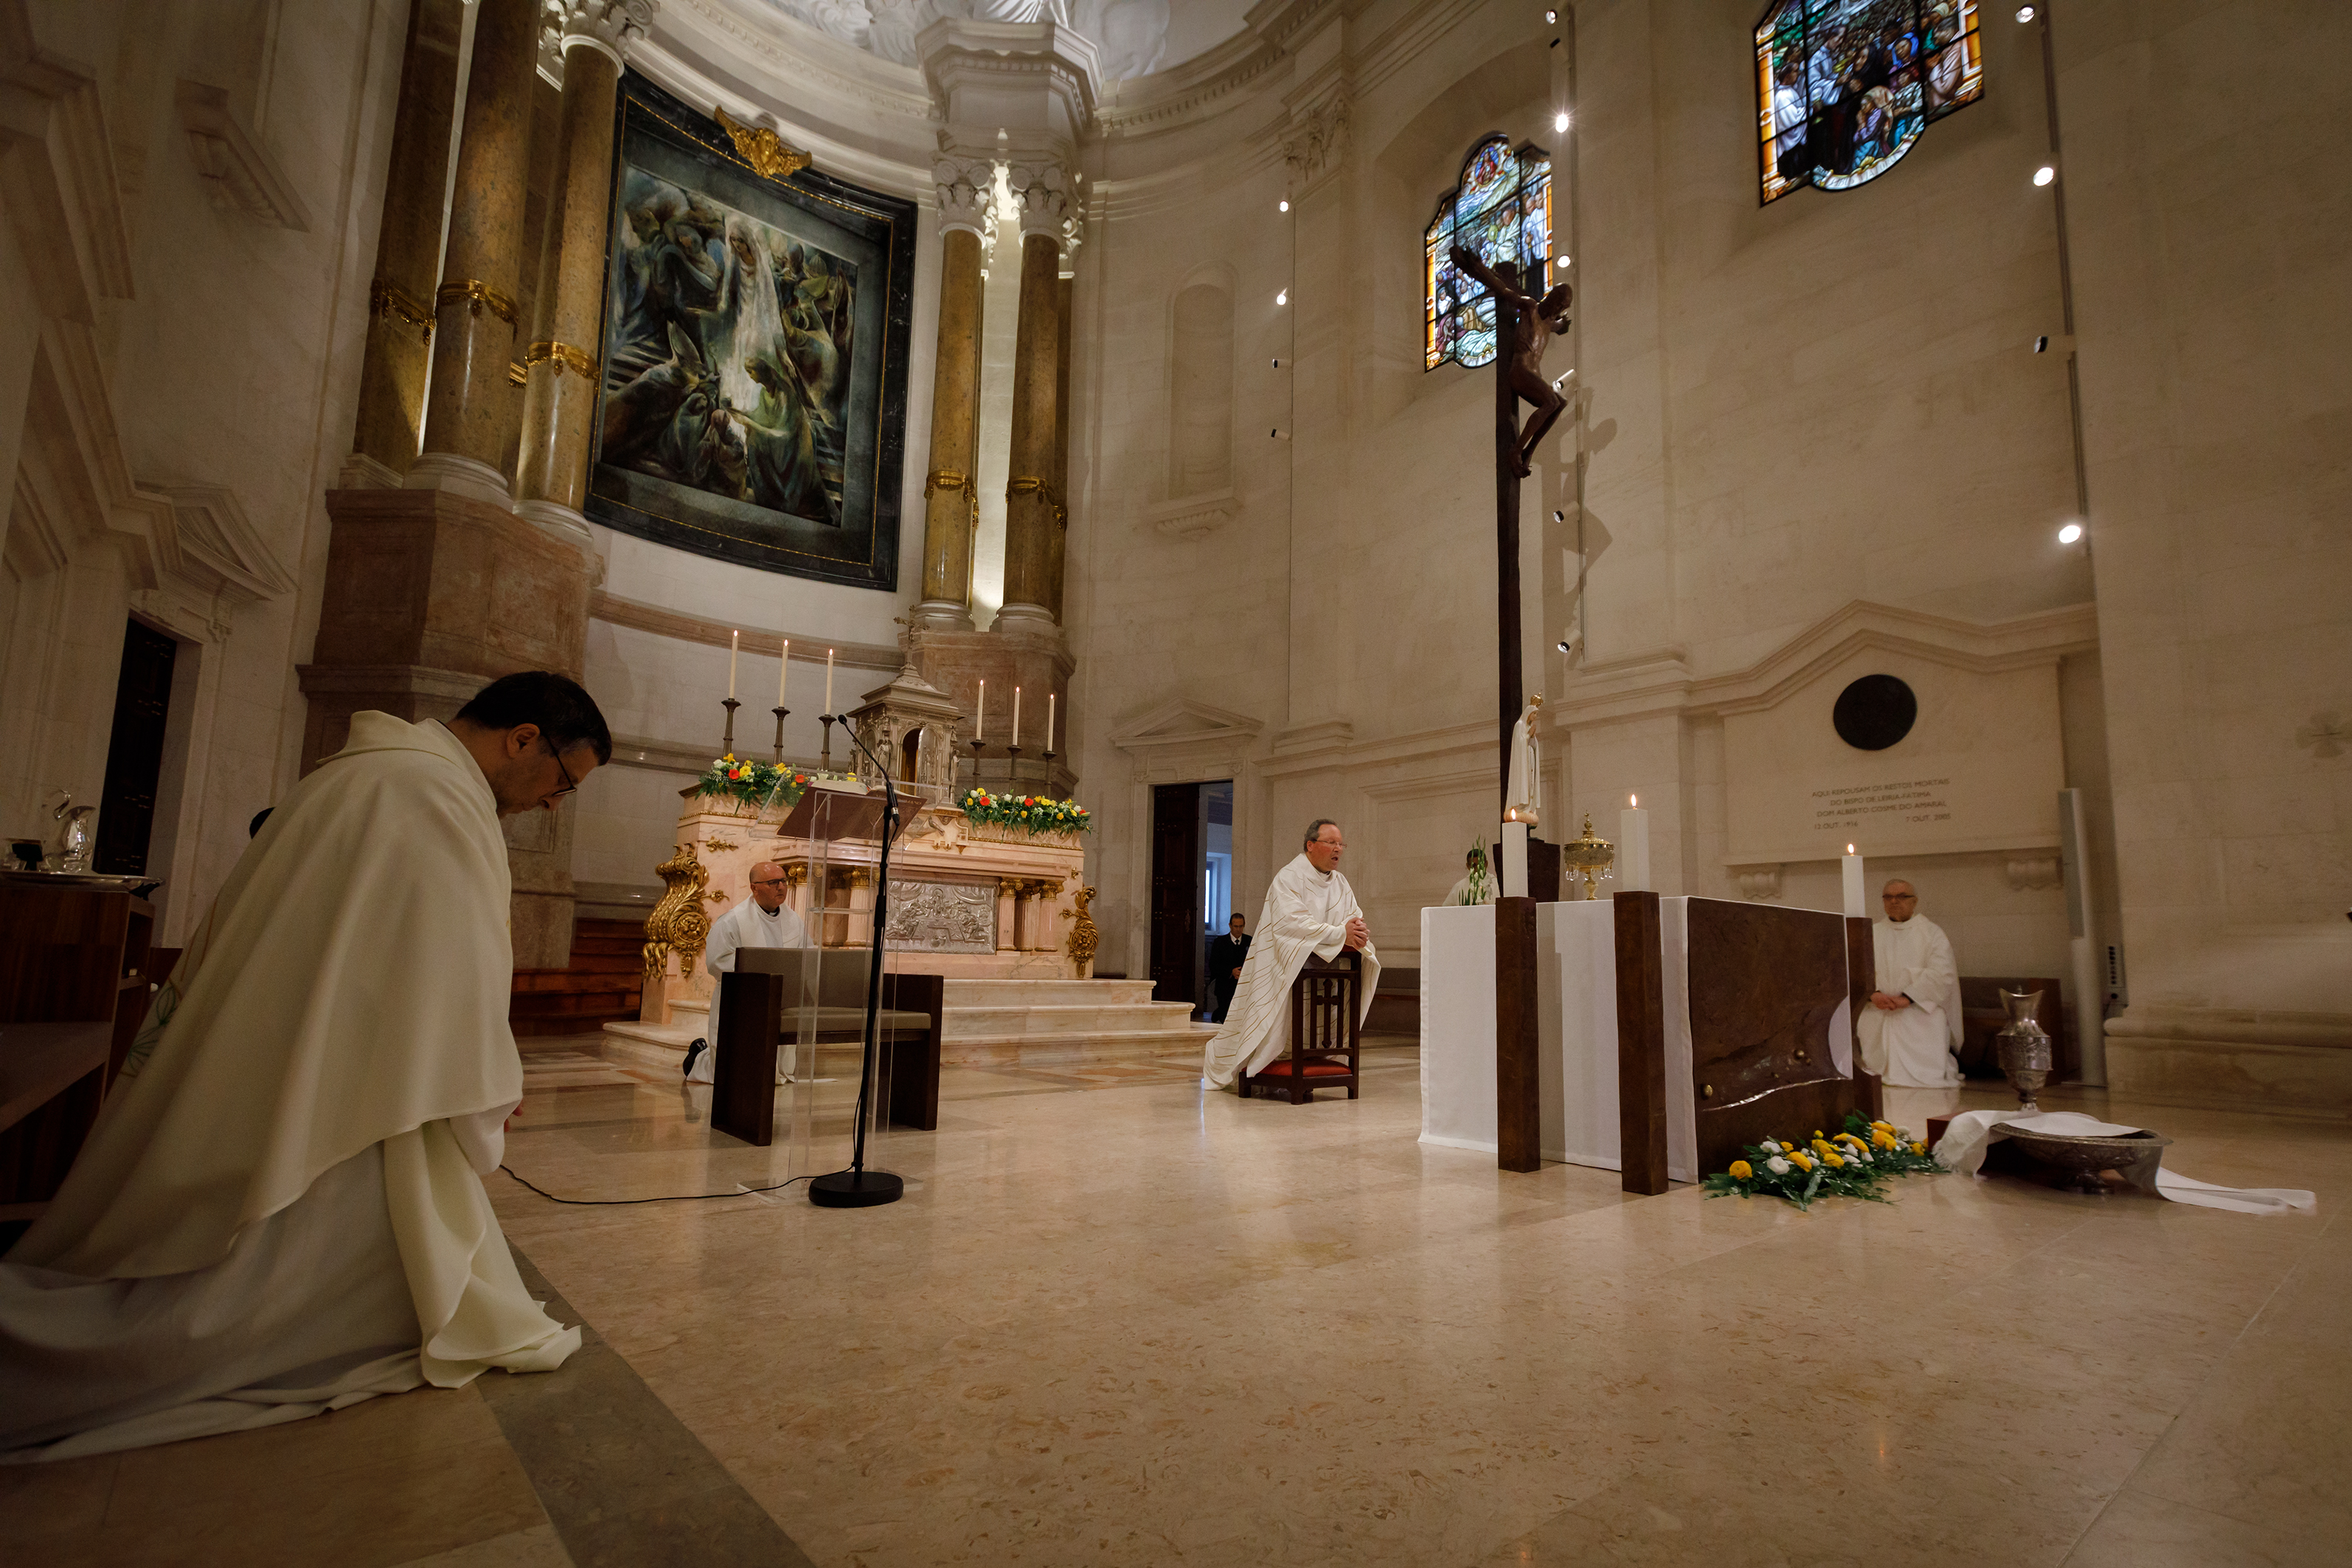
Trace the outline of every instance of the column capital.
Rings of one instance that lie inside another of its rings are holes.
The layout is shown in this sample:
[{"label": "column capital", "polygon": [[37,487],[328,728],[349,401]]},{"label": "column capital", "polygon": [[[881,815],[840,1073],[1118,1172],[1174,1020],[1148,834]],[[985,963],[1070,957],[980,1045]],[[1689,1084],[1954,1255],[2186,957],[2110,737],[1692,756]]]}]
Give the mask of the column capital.
[{"label": "column capital", "polygon": [[1006,164],[1007,183],[1020,213],[1020,227],[1024,240],[1039,235],[1052,237],[1065,249],[1074,247],[1078,241],[1077,175],[1057,160],[1047,158],[1016,158]]},{"label": "column capital", "polygon": [[590,47],[609,58],[617,72],[625,68],[625,57],[631,47],[649,34],[660,0],[544,0],[541,60],[543,71],[553,62],[558,68],[550,74],[561,79],[560,61],[574,47]]},{"label": "column capital", "polygon": [[989,238],[989,218],[994,193],[995,163],[992,156],[943,148],[934,160],[933,177],[941,234],[960,229],[976,234],[985,245]]}]

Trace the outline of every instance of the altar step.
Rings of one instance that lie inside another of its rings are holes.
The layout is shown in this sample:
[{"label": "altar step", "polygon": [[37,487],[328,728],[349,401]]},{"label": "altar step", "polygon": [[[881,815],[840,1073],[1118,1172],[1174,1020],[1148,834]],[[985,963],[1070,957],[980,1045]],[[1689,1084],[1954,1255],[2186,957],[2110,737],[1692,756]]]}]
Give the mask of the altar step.
[{"label": "altar step", "polygon": [[642,921],[583,918],[575,920],[568,967],[562,969],[517,969],[511,983],[509,1011],[510,1030],[518,1037],[545,1037],[593,1031],[609,1021],[631,1018],[638,1012],[643,963]]}]

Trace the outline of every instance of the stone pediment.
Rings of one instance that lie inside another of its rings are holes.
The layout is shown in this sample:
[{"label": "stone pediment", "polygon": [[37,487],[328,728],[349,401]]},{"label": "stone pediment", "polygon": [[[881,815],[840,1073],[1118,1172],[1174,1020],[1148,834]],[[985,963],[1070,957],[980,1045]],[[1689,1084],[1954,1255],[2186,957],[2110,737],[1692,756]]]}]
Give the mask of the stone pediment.
[{"label": "stone pediment", "polygon": [[172,572],[204,592],[223,595],[235,603],[254,603],[278,597],[295,589],[295,580],[265,541],[228,487],[203,484],[168,484],[150,482],[144,487],[169,498],[171,524],[164,556]]},{"label": "stone pediment", "polygon": [[1156,749],[1196,745],[1247,745],[1265,727],[1260,720],[1188,699],[1178,699],[1151,709],[1116,729],[1111,736],[1114,745],[1131,753],[1148,752]]}]

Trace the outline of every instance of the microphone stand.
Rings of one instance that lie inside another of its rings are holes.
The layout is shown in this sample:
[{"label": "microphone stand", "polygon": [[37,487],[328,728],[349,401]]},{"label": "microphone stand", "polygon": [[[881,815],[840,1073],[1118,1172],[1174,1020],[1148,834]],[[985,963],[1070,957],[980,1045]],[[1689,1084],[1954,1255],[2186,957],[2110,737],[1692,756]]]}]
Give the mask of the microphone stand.
[{"label": "microphone stand", "polygon": [[[845,721],[844,730],[855,750],[864,752],[881,778],[885,788],[883,828],[870,933],[872,952],[864,1029],[860,1086],[856,1104],[851,1167],[814,1177],[810,1184],[809,1198],[819,1206],[847,1207],[875,1206],[898,1201],[903,1194],[903,1181],[895,1173],[864,1169],[865,1145],[878,1053],[878,1014],[884,957],[883,942],[887,921],[889,852],[899,821],[898,799],[889,773]],[[824,716],[828,735],[834,716]]]}]

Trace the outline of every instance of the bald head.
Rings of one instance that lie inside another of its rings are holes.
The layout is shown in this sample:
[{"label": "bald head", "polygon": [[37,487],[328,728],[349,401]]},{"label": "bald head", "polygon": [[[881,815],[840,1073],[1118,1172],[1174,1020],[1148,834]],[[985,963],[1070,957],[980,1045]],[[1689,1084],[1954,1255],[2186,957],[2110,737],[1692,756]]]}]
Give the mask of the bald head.
[{"label": "bald head", "polygon": [[1885,883],[1882,890],[1882,905],[1886,917],[1892,922],[1900,923],[1907,921],[1916,912],[1917,896],[1912,884],[1901,879],[1892,879]]},{"label": "bald head", "polygon": [[786,890],[783,868],[775,861],[760,861],[750,869],[750,880],[752,896],[761,909],[772,913],[783,905]]}]

